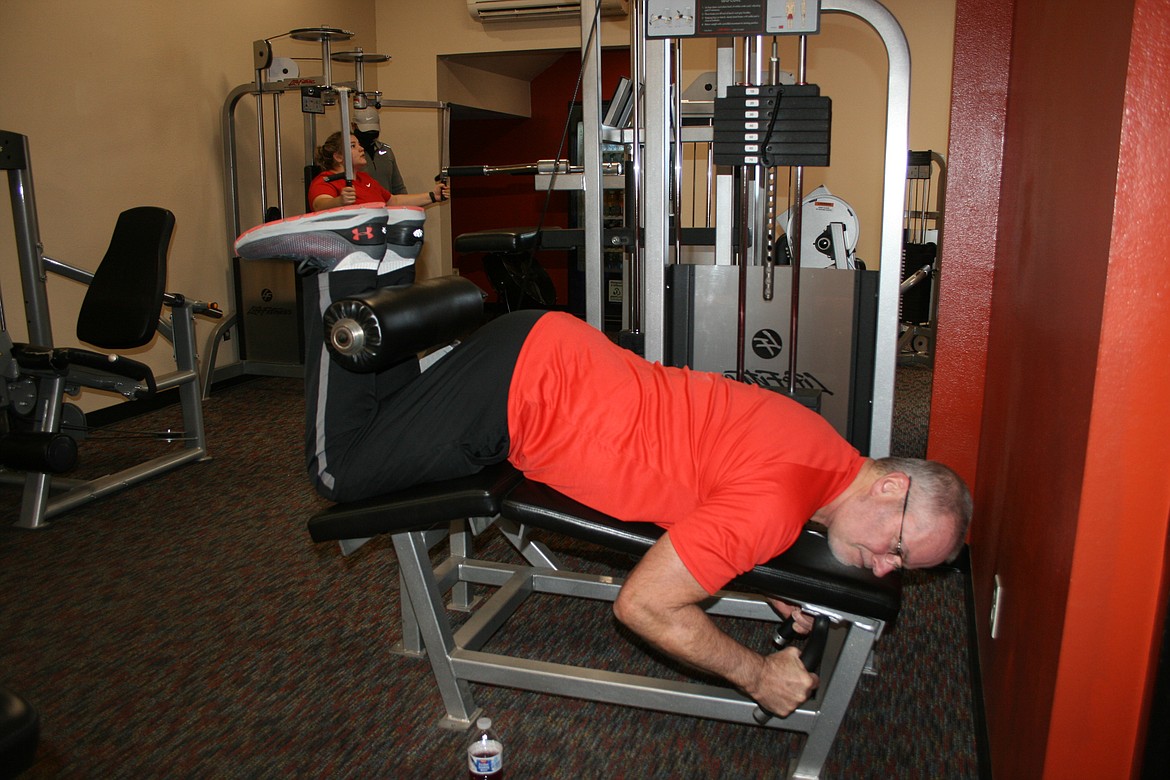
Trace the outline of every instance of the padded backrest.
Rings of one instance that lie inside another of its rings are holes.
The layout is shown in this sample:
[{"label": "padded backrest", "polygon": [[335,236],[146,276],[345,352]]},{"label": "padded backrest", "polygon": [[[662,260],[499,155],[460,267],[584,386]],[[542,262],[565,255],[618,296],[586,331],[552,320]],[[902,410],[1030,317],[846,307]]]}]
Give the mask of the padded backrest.
[{"label": "padded backrest", "polygon": [[166,283],[168,249],[175,221],[174,215],[166,209],[155,207],[137,207],[122,212],[119,216],[107,251],[95,274],[83,301],[76,328],[77,338],[104,349],[127,349],[141,346],[150,341],[156,330]]}]

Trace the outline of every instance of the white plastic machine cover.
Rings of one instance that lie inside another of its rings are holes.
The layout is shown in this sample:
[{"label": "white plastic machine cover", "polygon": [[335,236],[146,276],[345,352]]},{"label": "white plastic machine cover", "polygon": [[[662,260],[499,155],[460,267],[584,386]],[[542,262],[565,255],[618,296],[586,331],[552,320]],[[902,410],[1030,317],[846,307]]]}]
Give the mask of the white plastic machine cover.
[{"label": "white plastic machine cover", "polygon": [[[855,252],[859,235],[859,221],[852,207],[844,200],[834,195],[825,186],[819,186],[803,199],[801,268],[829,268],[834,267],[852,269],[856,266]],[[791,207],[782,217],[791,250],[795,256],[795,248],[791,246],[794,225]],[[834,245],[832,225],[839,223],[844,242],[844,246]]]}]

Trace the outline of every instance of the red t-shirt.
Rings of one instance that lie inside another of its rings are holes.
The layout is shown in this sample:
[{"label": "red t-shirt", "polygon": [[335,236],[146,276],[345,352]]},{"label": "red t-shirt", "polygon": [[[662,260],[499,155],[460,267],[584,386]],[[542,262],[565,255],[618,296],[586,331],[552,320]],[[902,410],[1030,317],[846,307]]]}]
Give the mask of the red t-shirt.
[{"label": "red t-shirt", "polygon": [[[379,183],[368,174],[363,171],[356,171],[353,182],[356,198],[356,203],[384,203],[392,197],[391,193],[383,188]],[[317,198],[323,195],[334,197],[339,197],[346,184],[344,177],[330,181],[325,181],[326,177],[334,175],[334,172],[324,172],[313,179],[310,185],[308,193],[308,201],[311,206]]]},{"label": "red t-shirt", "polygon": [[822,417],[780,394],[711,374],[653,364],[612,343],[602,332],[563,312],[542,315],[523,344],[510,386],[508,406],[510,462],[530,477],[619,520],[652,522],[668,529],[672,543],[688,571],[711,594],[730,580],[789,548],[812,513],[838,496],[858,473],[865,460]]}]

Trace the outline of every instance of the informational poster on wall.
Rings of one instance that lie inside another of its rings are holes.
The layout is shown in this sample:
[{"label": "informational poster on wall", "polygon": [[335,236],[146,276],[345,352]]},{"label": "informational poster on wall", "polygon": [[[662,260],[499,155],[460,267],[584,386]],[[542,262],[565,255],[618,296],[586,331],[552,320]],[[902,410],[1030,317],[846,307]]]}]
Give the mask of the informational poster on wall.
[{"label": "informational poster on wall", "polygon": [[646,0],[646,31],[649,38],[805,34],[819,33],[820,0]]}]

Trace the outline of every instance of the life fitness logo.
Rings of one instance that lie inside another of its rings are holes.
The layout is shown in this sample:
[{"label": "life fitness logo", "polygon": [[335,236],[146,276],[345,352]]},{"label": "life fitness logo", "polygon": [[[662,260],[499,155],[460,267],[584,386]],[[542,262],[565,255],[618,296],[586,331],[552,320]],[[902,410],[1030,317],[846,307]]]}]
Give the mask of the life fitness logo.
[{"label": "life fitness logo", "polygon": [[751,343],[752,350],[759,358],[767,360],[775,359],[781,354],[783,347],[783,342],[780,336],[774,329],[761,329],[754,334]]}]

